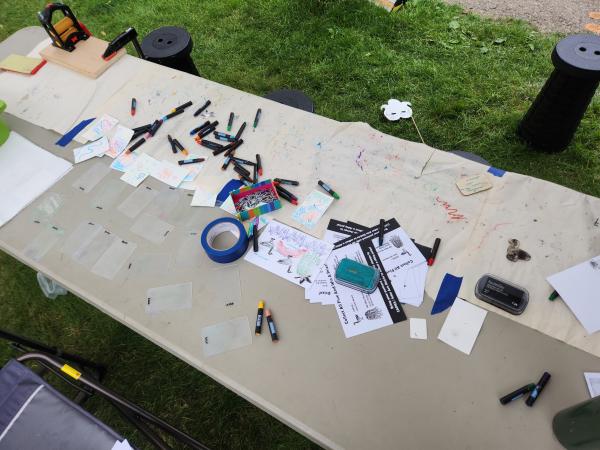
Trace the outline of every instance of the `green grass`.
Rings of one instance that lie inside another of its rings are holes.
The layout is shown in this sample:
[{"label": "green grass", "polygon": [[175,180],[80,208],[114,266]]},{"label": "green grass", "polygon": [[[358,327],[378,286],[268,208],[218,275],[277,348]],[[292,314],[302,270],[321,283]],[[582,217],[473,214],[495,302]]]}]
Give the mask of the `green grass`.
[{"label": "green grass", "polygon": [[[477,153],[498,167],[546,179],[596,196],[600,195],[600,105],[596,95],[568,151],[554,155],[539,154],[524,147],[515,136],[515,127],[551,71],[550,51],[561,36],[541,35],[523,23],[512,21],[491,22],[433,0],[413,0],[401,12],[392,15],[364,0],[186,0],[166,2],[151,0],[73,0],[68,3],[93,33],[109,40],[128,26],[135,26],[141,36],[163,25],[179,25],[189,29],[194,41],[193,57],[203,77],[260,95],[281,87],[301,89],[314,99],[319,114],[342,121],[365,121],[381,131],[410,140],[419,140],[411,122],[385,123],[378,108],[391,97],[412,102],[416,121],[428,145],[447,150],[459,149]],[[51,302],[41,297],[33,271],[2,253],[0,260],[0,326],[108,364],[110,372],[106,384],[217,448],[309,448],[313,444],[216,383],[71,295]],[[45,2],[26,0],[1,3],[0,40],[24,26],[37,24],[35,14]],[[131,430],[103,403],[94,399],[89,406],[97,415],[130,436]],[[5,346],[0,346],[0,365],[12,355]]]}]

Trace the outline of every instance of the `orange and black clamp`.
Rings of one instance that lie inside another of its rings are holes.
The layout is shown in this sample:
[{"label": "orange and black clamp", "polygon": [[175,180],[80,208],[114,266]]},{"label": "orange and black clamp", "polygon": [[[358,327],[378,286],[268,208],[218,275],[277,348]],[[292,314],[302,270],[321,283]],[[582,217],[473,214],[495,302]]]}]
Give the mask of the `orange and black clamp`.
[{"label": "orange and black clamp", "polygon": [[108,45],[105,51],[102,56],[103,59],[108,61],[122,48],[126,46],[130,42],[132,42],[138,54],[141,59],[145,59],[145,56],[137,39],[138,34],[134,27],[130,27],[111,41]]}]

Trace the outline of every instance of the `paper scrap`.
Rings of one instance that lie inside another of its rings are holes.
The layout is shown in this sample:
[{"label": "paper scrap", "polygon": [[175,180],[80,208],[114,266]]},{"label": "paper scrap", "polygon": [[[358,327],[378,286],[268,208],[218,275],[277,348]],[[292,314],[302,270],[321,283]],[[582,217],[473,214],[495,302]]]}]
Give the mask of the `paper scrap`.
[{"label": "paper scrap", "polygon": [[195,190],[194,195],[191,202],[191,206],[214,207],[216,202],[217,194],[206,191],[199,188]]},{"label": "paper scrap", "polygon": [[547,280],[558,293],[585,329],[589,335],[600,330],[600,302],[598,302],[600,289],[600,255],[596,257],[548,277]]},{"label": "paper scrap", "polygon": [[426,319],[416,318],[409,318],[410,328],[410,336],[412,339],[416,339],[427,340],[427,324]]},{"label": "paper scrap", "polygon": [[115,118],[106,114],[104,114],[89,125],[89,126],[81,135],[81,137],[90,141],[94,141],[98,139],[103,136],[107,136],[110,130],[118,123],[118,119]]},{"label": "paper scrap", "polygon": [[297,208],[292,216],[293,219],[302,225],[309,229],[313,229],[317,223],[334,200],[332,197],[321,192],[314,190],[305,198],[302,205]]},{"label": "paper scrap", "polygon": [[600,373],[589,372],[585,372],[584,375],[588,388],[590,395],[593,399],[595,397],[600,396]]},{"label": "paper scrap", "polygon": [[110,167],[115,170],[122,172],[126,172],[129,167],[133,164],[136,159],[140,156],[134,152],[132,153],[123,152],[116,158],[115,158]]},{"label": "paper scrap", "polygon": [[43,64],[44,60],[40,58],[34,58],[15,54],[11,54],[4,59],[0,63],[0,69],[21,73],[26,74],[33,74],[36,68],[40,67]]},{"label": "paper scrap", "polygon": [[273,220],[265,228],[259,236],[259,252],[249,251],[244,259],[297,285],[310,285],[312,281],[331,252],[333,245],[316,238],[279,222]]},{"label": "paper scrap", "polygon": [[466,196],[470,195],[487,190],[493,187],[489,177],[486,173],[479,174],[460,178],[456,182],[456,184],[461,193]]},{"label": "paper scrap", "polygon": [[128,128],[121,125],[116,125],[111,131],[108,136],[109,148],[105,154],[114,159],[125,150],[133,135],[134,131]]},{"label": "paper scrap", "polygon": [[128,166],[124,174],[120,179],[133,186],[136,187],[149,176],[156,167],[161,163],[147,154],[142,154],[129,166]]},{"label": "paper scrap", "polygon": [[438,339],[466,354],[469,356],[471,352],[487,314],[487,311],[464,300],[456,298],[440,331]]},{"label": "paper scrap", "polygon": [[192,282],[184,283],[152,288],[147,291],[145,310],[147,314],[155,314],[168,311],[173,311],[177,310],[188,309],[192,307]]},{"label": "paper scrap", "polygon": [[188,173],[188,169],[182,166],[176,165],[170,162],[163,160],[153,170],[150,175],[155,178],[165,183],[170,186],[177,188],[185,178]]},{"label": "paper scrap", "polygon": [[231,196],[229,196],[225,200],[220,207],[223,210],[229,213],[230,214],[235,215],[237,212],[235,207],[234,202]]},{"label": "paper scrap", "polygon": [[98,156],[101,156],[108,150],[109,146],[108,140],[105,136],[95,141],[74,149],[73,151],[74,157],[74,161],[76,164]]}]

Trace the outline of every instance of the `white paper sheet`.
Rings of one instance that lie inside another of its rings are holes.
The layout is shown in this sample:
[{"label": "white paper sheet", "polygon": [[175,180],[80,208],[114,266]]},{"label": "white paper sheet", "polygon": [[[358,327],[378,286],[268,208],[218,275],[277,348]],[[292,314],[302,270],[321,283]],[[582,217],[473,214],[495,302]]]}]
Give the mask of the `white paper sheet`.
[{"label": "white paper sheet", "polygon": [[588,334],[596,333],[600,328],[600,255],[587,261],[548,277],[547,280],[558,293],[562,299],[568,306],[583,326]]},{"label": "white paper sheet", "polygon": [[106,114],[105,114],[100,117],[96,119],[86,127],[86,129],[81,133],[81,137],[90,141],[94,141],[98,139],[103,136],[107,136],[112,129],[117,125],[118,119]]},{"label": "white paper sheet", "polygon": [[214,207],[216,202],[217,194],[201,189],[196,189],[193,197],[191,202],[191,206],[208,207]]},{"label": "white paper sheet", "polygon": [[592,398],[596,397],[600,395],[600,373],[589,372],[585,372],[584,375],[589,392]]},{"label": "white paper sheet", "polygon": [[410,328],[410,337],[414,339],[427,340],[427,323],[426,319],[418,318],[409,318]]},{"label": "white paper sheet", "polygon": [[333,245],[311,236],[279,222],[271,221],[262,232],[259,237],[259,252],[249,251],[244,259],[299,286],[311,283],[323,263],[331,252]]},{"label": "white paper sheet", "polygon": [[187,175],[189,171],[186,167],[177,165],[167,161],[161,161],[150,174],[153,177],[163,182],[172,187],[176,188],[180,185]]},{"label": "white paper sheet", "polygon": [[88,143],[83,146],[73,149],[74,161],[76,164],[87,160],[95,157],[102,156],[109,149],[109,145],[108,140],[105,136],[95,141]]},{"label": "white paper sheet", "polygon": [[487,311],[459,298],[456,298],[440,331],[437,338],[469,356],[471,352],[487,314]]},{"label": "white paper sheet", "polygon": [[126,170],[124,174],[120,179],[133,186],[136,187],[150,175],[157,168],[160,163],[157,160],[146,154],[141,154]]},{"label": "white paper sheet", "polygon": [[72,167],[71,163],[55,156],[32,143],[13,131],[6,142],[0,148],[0,227],[8,221],[65,175]]},{"label": "white paper sheet", "polygon": [[109,148],[105,154],[110,157],[114,159],[125,150],[132,137],[134,133],[133,130],[128,128],[121,125],[116,125],[110,132],[108,136]]},{"label": "white paper sheet", "polygon": [[202,337],[204,356],[209,357],[249,345],[252,343],[249,322],[247,317],[241,317],[206,327],[201,330]]}]

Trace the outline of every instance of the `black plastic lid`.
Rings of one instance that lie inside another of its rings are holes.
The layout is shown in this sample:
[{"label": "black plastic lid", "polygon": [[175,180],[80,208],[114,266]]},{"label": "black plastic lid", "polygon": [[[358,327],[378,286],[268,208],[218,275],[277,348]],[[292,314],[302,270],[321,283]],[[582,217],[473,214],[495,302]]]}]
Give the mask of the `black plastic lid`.
[{"label": "black plastic lid", "polygon": [[155,30],[148,34],[143,40],[141,44],[142,49],[147,58],[152,59],[160,59],[173,57],[182,54],[188,54],[191,52],[193,43],[190,35],[185,29],[172,26],[166,26]]},{"label": "black plastic lid", "polygon": [[575,34],[567,37],[558,42],[552,54],[552,62],[558,70],[565,72],[575,77],[589,79],[600,79],[600,36],[589,34]]}]

